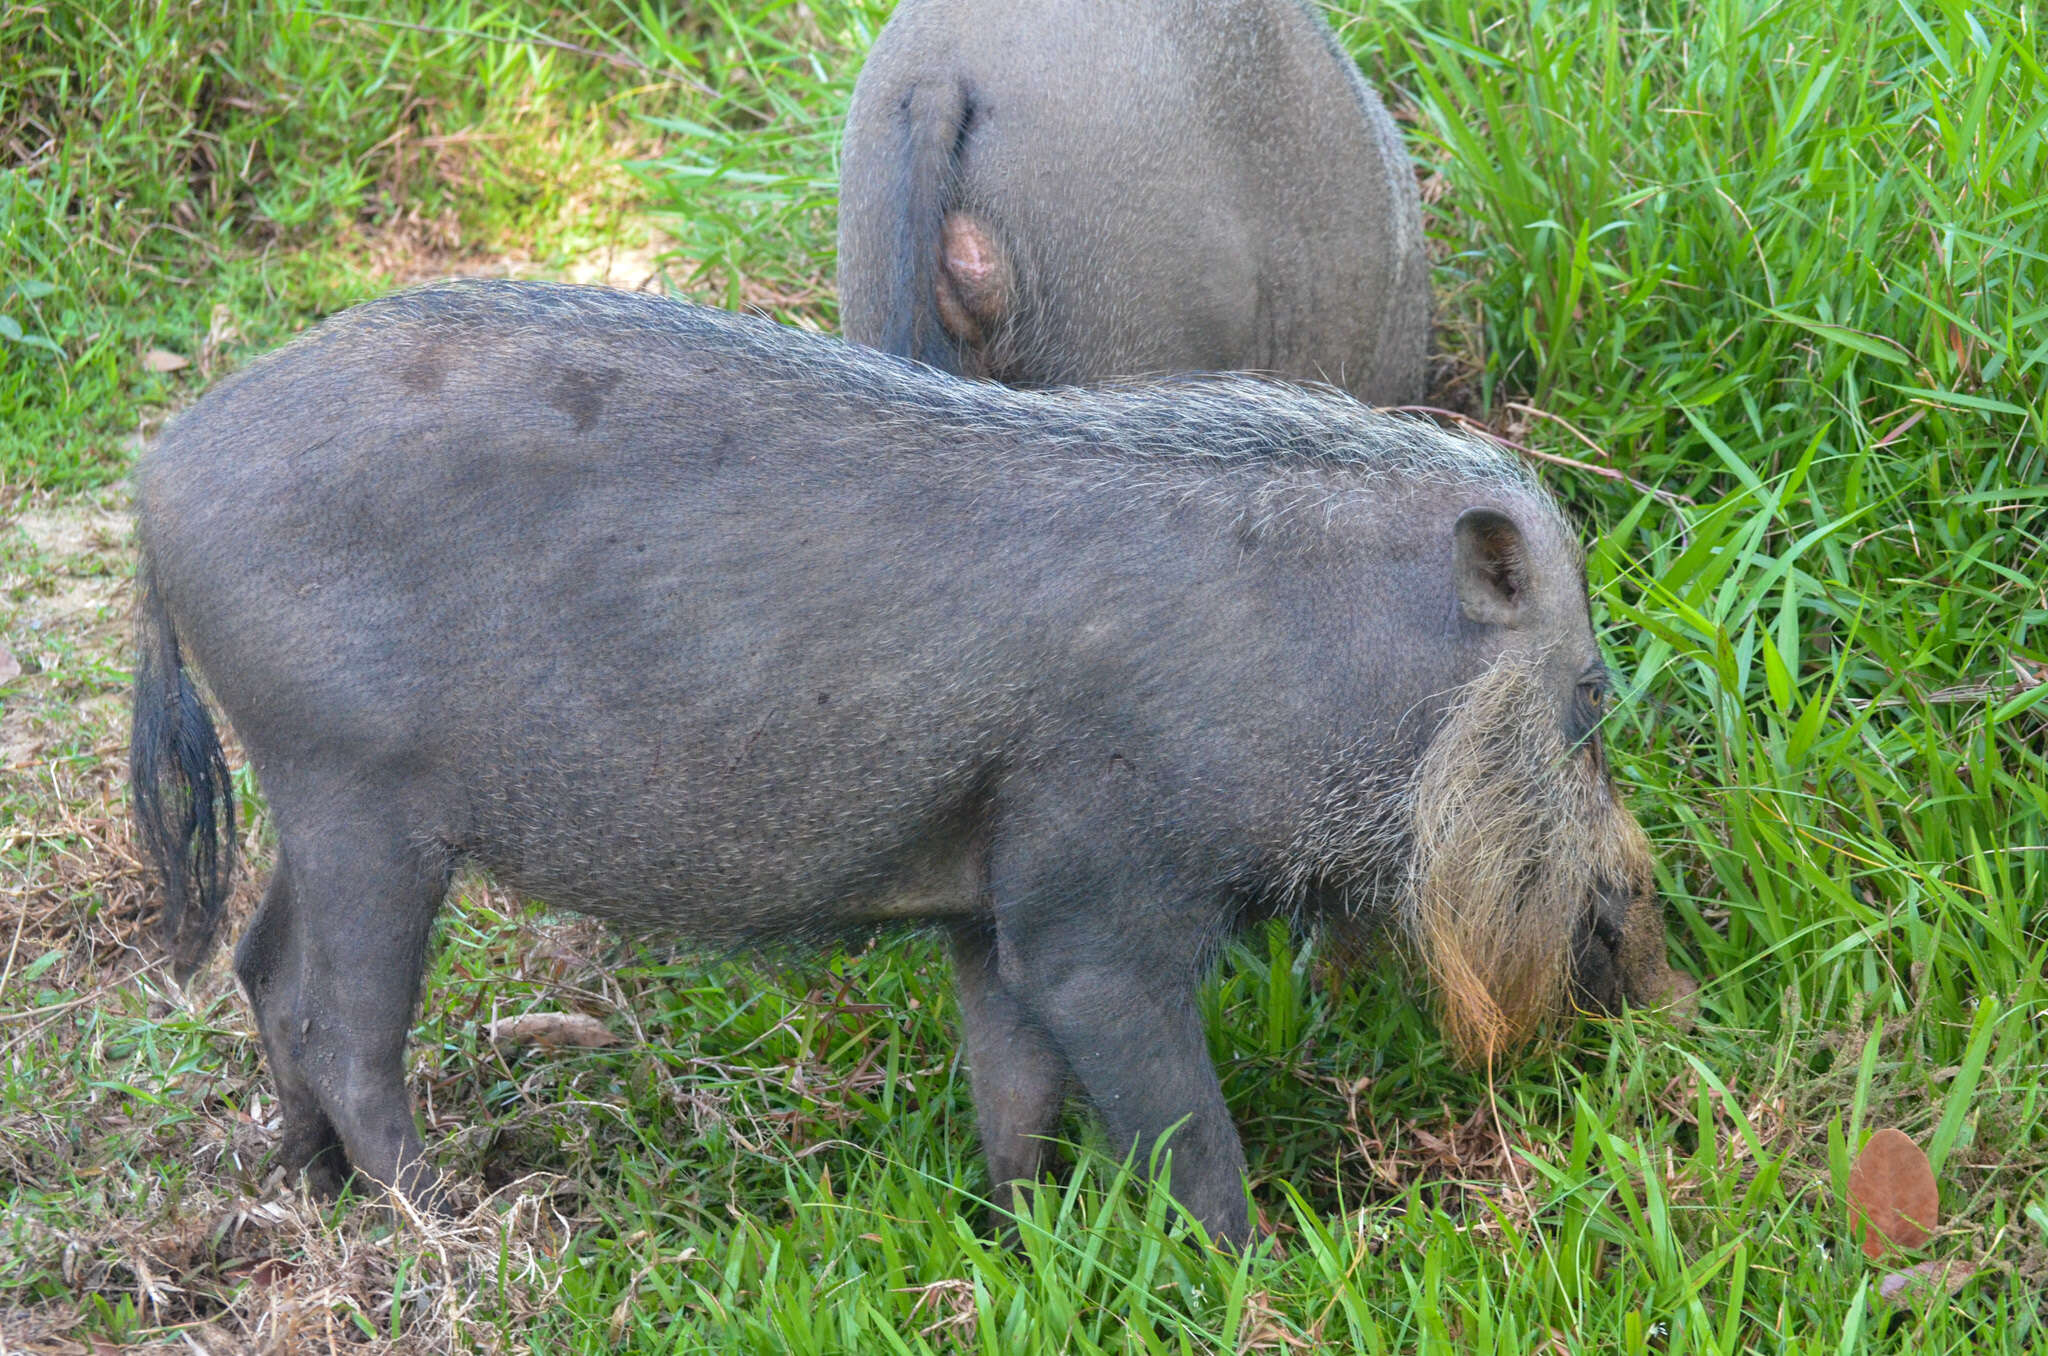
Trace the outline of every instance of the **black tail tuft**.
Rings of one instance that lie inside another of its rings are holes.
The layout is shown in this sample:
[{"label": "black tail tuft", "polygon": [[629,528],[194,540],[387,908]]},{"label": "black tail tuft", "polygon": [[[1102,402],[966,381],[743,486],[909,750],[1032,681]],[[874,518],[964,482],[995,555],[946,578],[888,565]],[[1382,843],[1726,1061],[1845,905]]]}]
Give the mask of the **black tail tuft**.
[{"label": "black tail tuft", "polygon": [[228,765],[204,702],[185,671],[178,640],[155,584],[146,554],[139,578],[138,641],[131,728],[130,777],[134,816],[148,853],[164,882],[163,940],[181,980],[197,968],[211,948],[232,877],[236,844],[236,815]]}]

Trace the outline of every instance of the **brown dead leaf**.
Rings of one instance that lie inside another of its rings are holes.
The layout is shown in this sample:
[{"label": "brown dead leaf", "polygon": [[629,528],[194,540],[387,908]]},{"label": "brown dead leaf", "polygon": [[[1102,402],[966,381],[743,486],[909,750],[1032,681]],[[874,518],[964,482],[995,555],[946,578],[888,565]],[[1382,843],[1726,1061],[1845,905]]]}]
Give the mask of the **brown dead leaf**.
[{"label": "brown dead leaf", "polygon": [[1957,1294],[1979,1269],[1976,1265],[1958,1260],[1945,1261],[1926,1261],[1903,1271],[1889,1273],[1879,1281],[1878,1292],[1881,1298],[1901,1306],[1908,1306],[1938,1293]]},{"label": "brown dead leaf", "polygon": [[1889,1248],[1912,1249],[1924,1245],[1938,1221],[1939,1192],[1927,1155],[1904,1133],[1889,1127],[1874,1132],[1849,1173],[1851,1233],[1860,1231],[1863,1250],[1870,1259],[1880,1258]]},{"label": "brown dead leaf", "polygon": [[570,1047],[595,1048],[616,1044],[619,1038],[596,1018],[581,1013],[537,1012],[499,1019],[489,1025],[489,1040],[498,1045],[536,1044],[547,1049]]},{"label": "brown dead leaf", "polygon": [[186,368],[191,364],[189,359],[173,352],[159,348],[152,348],[142,357],[142,365],[145,370],[157,373],[170,373]]},{"label": "brown dead leaf", "polygon": [[19,662],[12,652],[4,644],[0,644],[0,684],[3,684],[21,675],[23,670]]},{"label": "brown dead leaf", "polygon": [[285,1285],[296,1273],[299,1267],[290,1260],[275,1257],[265,1259],[255,1264],[249,1272],[249,1279],[257,1288],[270,1289]]}]

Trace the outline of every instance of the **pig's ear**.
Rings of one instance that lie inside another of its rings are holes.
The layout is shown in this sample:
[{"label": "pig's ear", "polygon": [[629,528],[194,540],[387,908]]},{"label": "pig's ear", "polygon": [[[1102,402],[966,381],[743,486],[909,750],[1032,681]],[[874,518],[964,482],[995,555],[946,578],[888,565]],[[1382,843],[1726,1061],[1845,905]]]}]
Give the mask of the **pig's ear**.
[{"label": "pig's ear", "polygon": [[1471,508],[1462,513],[1455,524],[1453,572],[1460,609],[1464,616],[1475,623],[1512,626],[1519,620],[1526,600],[1529,578],[1528,557],[1523,533],[1509,517],[1490,508]]}]

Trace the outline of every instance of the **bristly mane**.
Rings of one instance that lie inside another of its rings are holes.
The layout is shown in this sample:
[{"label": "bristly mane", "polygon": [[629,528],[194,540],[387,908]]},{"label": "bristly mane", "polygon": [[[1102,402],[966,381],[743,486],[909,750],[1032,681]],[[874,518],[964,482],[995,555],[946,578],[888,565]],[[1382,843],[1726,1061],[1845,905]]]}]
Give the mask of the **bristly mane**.
[{"label": "bristly mane", "polygon": [[1390,478],[1418,487],[1492,486],[1553,516],[1557,507],[1531,471],[1516,458],[1487,443],[1416,418],[1372,410],[1335,388],[1298,385],[1241,373],[1183,375],[1123,381],[1098,387],[1024,390],[949,377],[901,358],[788,326],[663,298],[596,287],[486,280],[455,280],[399,292],[336,317],[290,346],[317,345],[365,328],[424,327],[480,342],[545,336],[553,345],[576,333],[631,347],[644,371],[714,349],[740,357],[767,387],[787,390],[791,405],[839,396],[873,409],[902,408],[929,455],[979,459],[1008,432],[1033,449],[1008,463],[1056,473],[1067,482],[1097,476],[1145,496],[1228,495],[1383,493]]}]

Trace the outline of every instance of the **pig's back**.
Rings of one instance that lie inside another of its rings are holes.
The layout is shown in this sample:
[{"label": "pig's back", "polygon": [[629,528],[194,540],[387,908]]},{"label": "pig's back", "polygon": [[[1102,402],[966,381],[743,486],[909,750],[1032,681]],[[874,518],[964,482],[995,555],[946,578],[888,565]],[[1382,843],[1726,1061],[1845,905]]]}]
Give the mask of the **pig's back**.
[{"label": "pig's back", "polygon": [[1419,400],[1428,322],[1428,277],[1417,195],[1406,153],[1384,108],[1318,16],[1296,0],[1018,4],[1009,0],[923,0],[890,21],[908,29],[870,58],[885,65],[870,78],[883,91],[921,80],[959,78],[973,106],[958,152],[960,204],[986,215],[1018,258],[1025,334],[1008,380],[1036,385],[1155,373],[1235,369],[1332,382],[1380,404]]}]

